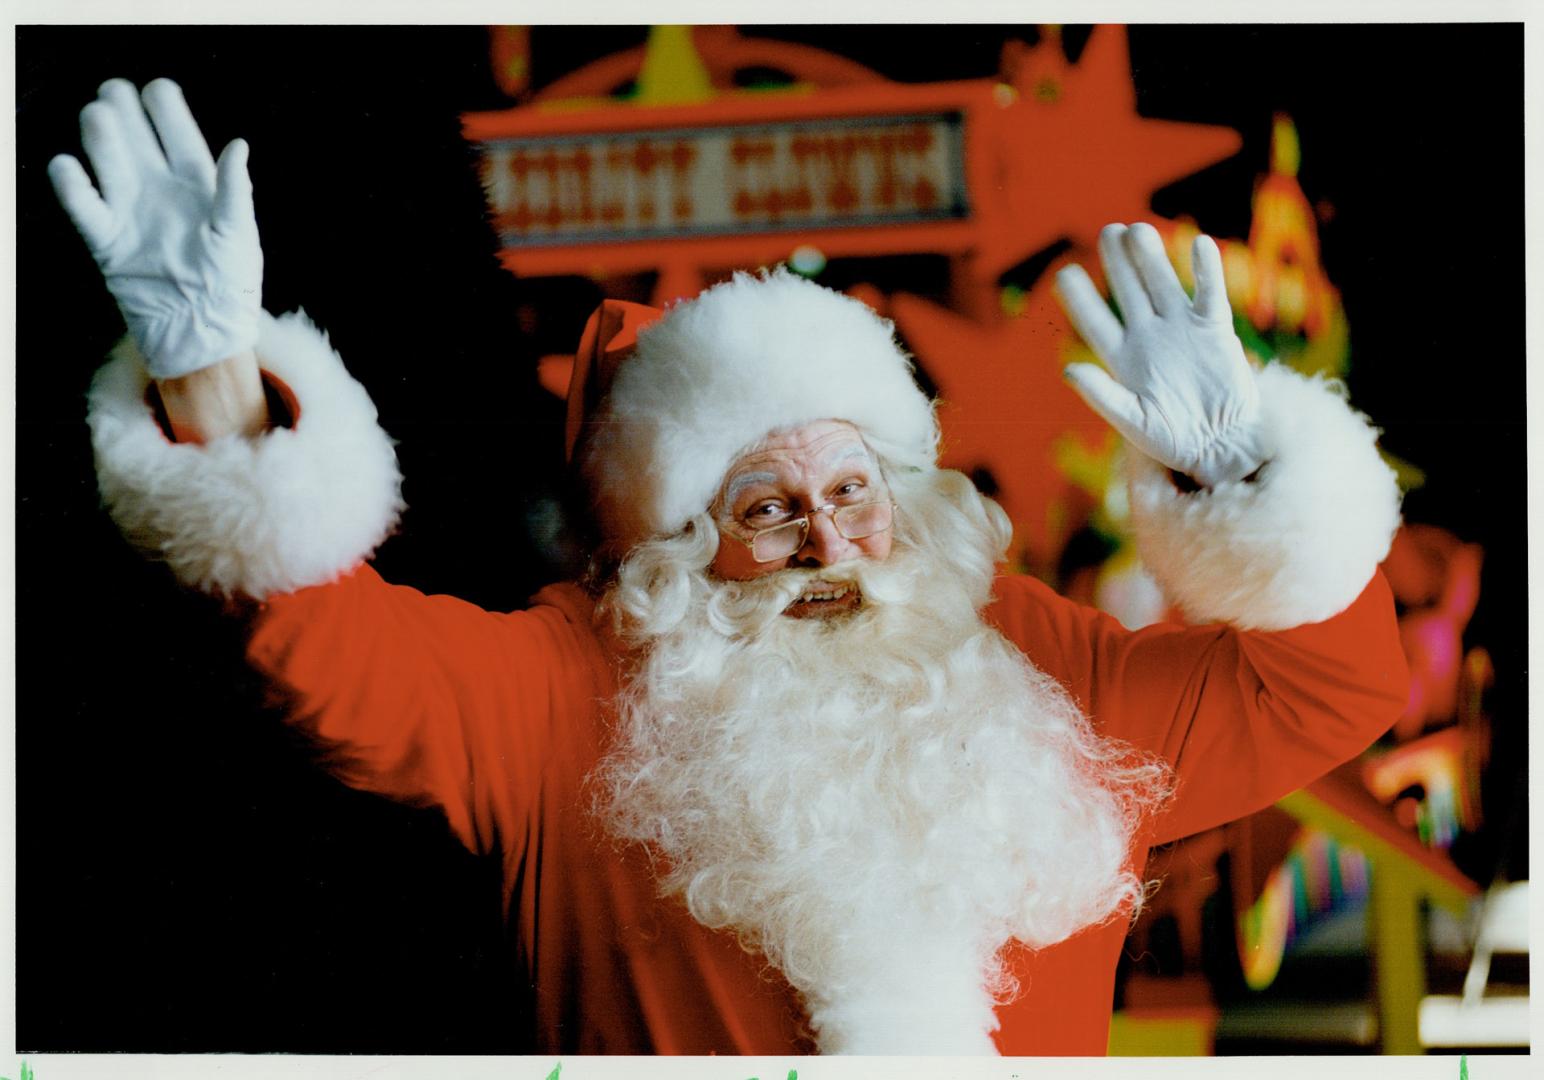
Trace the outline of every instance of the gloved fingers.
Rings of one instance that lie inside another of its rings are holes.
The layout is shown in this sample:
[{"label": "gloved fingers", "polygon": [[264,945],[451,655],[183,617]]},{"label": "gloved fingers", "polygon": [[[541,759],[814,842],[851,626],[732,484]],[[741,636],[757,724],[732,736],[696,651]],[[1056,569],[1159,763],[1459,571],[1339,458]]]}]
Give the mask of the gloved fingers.
[{"label": "gloved fingers", "polygon": [[150,172],[165,168],[165,157],[140,100],[140,96],[133,84],[124,79],[112,79],[100,86],[98,99],[110,106],[117,120],[121,140],[140,169]]},{"label": "gloved fingers", "polygon": [[1151,224],[1139,223],[1127,230],[1125,240],[1127,249],[1142,281],[1154,310],[1160,315],[1169,316],[1188,310],[1190,302],[1169,259],[1161,236]]},{"label": "gloved fingers", "polygon": [[1201,234],[1195,238],[1192,248],[1192,266],[1196,284],[1194,309],[1199,315],[1210,320],[1231,324],[1232,312],[1227,295],[1225,275],[1218,246],[1211,237]]},{"label": "gloved fingers", "polygon": [[108,246],[115,231],[116,217],[96,190],[79,161],[69,155],[61,154],[50,160],[47,171],[58,199],[93,254]]},{"label": "gloved fingers", "polygon": [[194,183],[204,192],[212,191],[215,183],[215,161],[178,85],[173,81],[162,78],[147,84],[141,95],[145,109],[154,125],[172,172]]},{"label": "gloved fingers", "polygon": [[104,101],[99,100],[86,105],[80,115],[82,145],[98,180],[102,197],[109,206],[125,211],[130,211],[142,188],[140,168],[122,134],[120,117],[116,109]]},{"label": "gloved fingers", "polygon": [[253,204],[252,186],[247,168],[249,150],[246,141],[238,138],[230,142],[221,153],[216,169],[213,221],[214,232],[224,235],[232,234],[254,222],[255,214]]},{"label": "gloved fingers", "polygon": [[1104,299],[1099,293],[1083,267],[1072,263],[1059,271],[1055,280],[1055,291],[1062,306],[1077,332],[1096,354],[1108,363],[1118,354],[1124,334],[1123,329]]},{"label": "gloved fingers", "polygon": [[1132,320],[1145,318],[1153,313],[1153,308],[1136,270],[1132,265],[1125,244],[1126,226],[1112,223],[1100,231],[1098,246],[1105,276],[1125,322],[1129,325]]},{"label": "gloved fingers", "polygon": [[1064,377],[1088,405],[1129,441],[1145,450],[1149,442],[1140,399],[1097,365],[1089,363],[1070,363],[1063,370]]}]

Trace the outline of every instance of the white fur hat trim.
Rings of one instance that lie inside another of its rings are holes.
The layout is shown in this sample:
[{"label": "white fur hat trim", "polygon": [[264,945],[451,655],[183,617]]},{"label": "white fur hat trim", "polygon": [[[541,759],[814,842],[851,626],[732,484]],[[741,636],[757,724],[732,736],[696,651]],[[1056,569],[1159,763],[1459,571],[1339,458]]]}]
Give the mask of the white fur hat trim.
[{"label": "white fur hat trim", "polygon": [[857,425],[873,450],[904,466],[930,468],[936,463],[937,431],[931,405],[913,380],[911,363],[894,341],[893,325],[856,300],[779,269],[757,275],[741,274],[669,309],[662,318],[639,332],[636,353],[620,366],[607,395],[589,422],[579,458],[603,533],[623,551],[649,536],[673,534],[712,503],[733,460],[773,432],[824,419],[841,419]]},{"label": "white fur hat trim", "polygon": [[232,435],[201,445],[175,444],[164,435],[145,399],[150,379],[132,342],[126,339],[96,376],[88,394],[88,415],[101,495],[113,520],[135,546],[168,564],[180,581],[205,591],[258,598],[331,581],[367,557],[392,529],[402,508],[399,473],[391,440],[378,426],[376,411],[365,390],[349,376],[323,334],[301,313],[277,319],[263,316],[257,350],[260,365],[288,385],[299,407],[298,423],[253,439]]},{"label": "white fur hat trim", "polygon": [[1191,494],[1178,491],[1161,465],[1133,452],[1130,507],[1140,554],[1167,594],[1193,622],[1225,622],[1244,629],[1278,630],[1321,621],[1341,612],[1357,598],[1386,554],[1399,521],[1399,496],[1394,474],[1375,449],[1377,430],[1347,403],[1341,383],[1304,377],[1282,364],[1272,364],[1258,373],[1270,458],[1255,481],[1229,483]]}]

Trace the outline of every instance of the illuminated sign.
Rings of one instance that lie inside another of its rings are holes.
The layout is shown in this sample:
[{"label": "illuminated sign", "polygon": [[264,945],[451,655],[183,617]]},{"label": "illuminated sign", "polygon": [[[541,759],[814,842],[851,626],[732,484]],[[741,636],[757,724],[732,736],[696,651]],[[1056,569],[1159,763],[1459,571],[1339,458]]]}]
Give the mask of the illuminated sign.
[{"label": "illuminated sign", "polygon": [[859,117],[490,140],[481,143],[483,180],[502,245],[509,248],[765,233],[785,229],[875,227],[966,218],[968,212],[961,114]]},{"label": "illuminated sign", "polygon": [[[1064,77],[1065,93],[1043,100],[1026,68],[1024,87],[986,79],[920,84],[862,81],[831,88],[720,92],[702,101],[629,103],[593,97],[541,99],[507,110],[463,114],[463,134],[476,149],[504,266],[522,276],[657,273],[662,294],[689,294],[702,286],[701,272],[783,261],[801,244],[814,245],[827,259],[921,253],[971,259],[971,274],[991,278],[1065,237],[1092,238],[1106,221],[1148,217],[1151,189],[1213,162],[1238,147],[1234,131],[1137,117],[1123,42],[1117,34]],[[585,82],[588,94],[637,72],[640,58],[620,56]]]}]

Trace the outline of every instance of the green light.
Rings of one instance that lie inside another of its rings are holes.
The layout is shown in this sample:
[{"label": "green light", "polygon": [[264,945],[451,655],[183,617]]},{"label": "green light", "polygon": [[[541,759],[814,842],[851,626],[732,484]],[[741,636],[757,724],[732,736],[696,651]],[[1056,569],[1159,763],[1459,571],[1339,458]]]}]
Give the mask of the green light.
[{"label": "green light", "polygon": [[823,252],[810,245],[800,245],[791,252],[788,261],[789,268],[803,276],[812,278],[822,272],[826,266],[827,260]]}]

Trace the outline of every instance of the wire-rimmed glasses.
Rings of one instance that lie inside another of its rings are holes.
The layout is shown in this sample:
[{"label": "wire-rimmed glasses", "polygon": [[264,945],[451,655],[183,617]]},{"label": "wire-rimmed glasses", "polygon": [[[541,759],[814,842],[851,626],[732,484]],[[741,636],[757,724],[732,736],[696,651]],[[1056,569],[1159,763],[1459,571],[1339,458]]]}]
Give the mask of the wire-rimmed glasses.
[{"label": "wire-rimmed glasses", "polygon": [[830,503],[815,507],[800,517],[778,525],[758,530],[748,538],[729,533],[750,549],[753,559],[760,563],[778,561],[792,556],[802,549],[808,537],[811,517],[819,513],[829,513],[834,526],[842,537],[848,540],[858,540],[884,531],[892,526],[895,504],[890,499],[843,506]]}]

